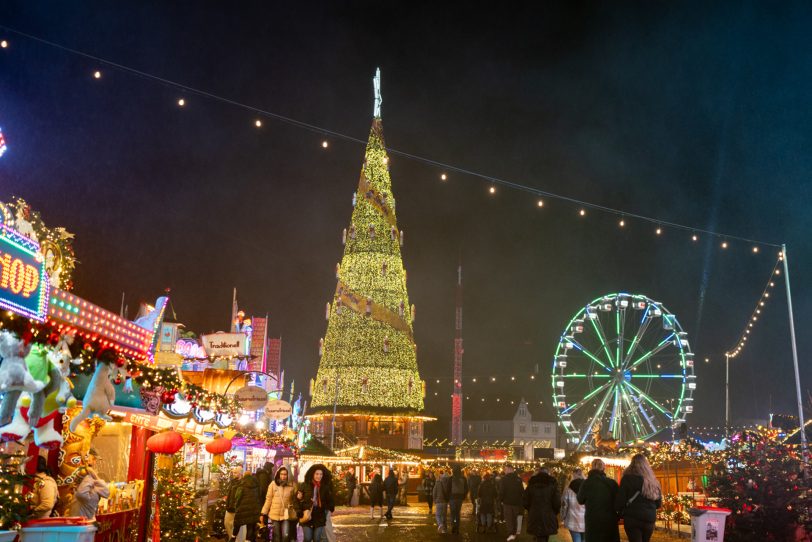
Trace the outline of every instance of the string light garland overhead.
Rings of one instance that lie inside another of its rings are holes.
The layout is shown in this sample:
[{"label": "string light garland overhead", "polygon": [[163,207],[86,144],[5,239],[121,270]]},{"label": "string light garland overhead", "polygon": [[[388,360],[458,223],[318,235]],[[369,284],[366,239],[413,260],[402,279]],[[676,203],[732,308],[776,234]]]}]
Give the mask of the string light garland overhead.
[{"label": "string light garland overhead", "polygon": [[[387,147],[388,154],[406,158],[442,170],[441,180],[446,180],[449,172],[456,172],[468,177],[477,178],[490,184],[489,194],[495,195],[497,185],[533,194],[538,198],[543,197],[573,204],[580,207],[579,216],[586,216],[586,208],[621,217],[621,221],[625,226],[625,220],[631,218],[656,224],[660,233],[664,227],[693,231],[692,240],[698,241],[697,232],[703,233],[723,239],[722,248],[727,248],[730,240],[742,241],[750,244],[780,247],[777,243],[751,239],[741,236],[728,234],[692,227],[678,223],[618,209],[568,196],[547,191],[531,186],[466,169],[429,158]],[[322,135],[366,146],[366,140],[269,111],[143,71],[5,26],[0,24],[2,30],[71,54],[85,58],[95,63],[177,89],[187,94],[192,94],[228,104],[263,117],[272,119]],[[186,99],[180,98],[177,102],[179,107],[184,107]],[[3,49],[8,47],[7,40],[3,39],[0,43]],[[321,147],[328,148],[328,142],[324,140]]]},{"label": "string light garland overhead", "polygon": [[727,351],[724,355],[732,359],[737,357],[742,351],[746,345],[748,338],[769,298],[771,290],[775,287],[775,278],[781,274],[780,266],[783,264],[783,252],[779,252],[779,256],[770,273],[769,278],[745,326],[741,332],[738,340],[735,346]]}]

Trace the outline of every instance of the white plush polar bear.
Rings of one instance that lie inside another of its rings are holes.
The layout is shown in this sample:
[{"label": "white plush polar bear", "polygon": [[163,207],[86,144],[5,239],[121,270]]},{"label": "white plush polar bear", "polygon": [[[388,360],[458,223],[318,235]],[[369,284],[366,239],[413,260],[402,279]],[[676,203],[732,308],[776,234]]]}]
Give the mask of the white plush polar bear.
[{"label": "white plush polar bear", "polygon": [[82,411],[70,422],[70,430],[75,431],[79,424],[85,419],[89,417],[95,416],[107,421],[113,419],[107,414],[114,404],[115,398],[115,389],[110,379],[112,371],[111,365],[108,363],[97,361],[95,371],[86,391],[82,406]]},{"label": "white plush polar bear", "polygon": [[25,359],[29,349],[20,338],[11,332],[3,330],[0,334],[0,392],[19,391],[26,391],[30,393],[41,391],[45,384],[34,379],[28,370]]}]

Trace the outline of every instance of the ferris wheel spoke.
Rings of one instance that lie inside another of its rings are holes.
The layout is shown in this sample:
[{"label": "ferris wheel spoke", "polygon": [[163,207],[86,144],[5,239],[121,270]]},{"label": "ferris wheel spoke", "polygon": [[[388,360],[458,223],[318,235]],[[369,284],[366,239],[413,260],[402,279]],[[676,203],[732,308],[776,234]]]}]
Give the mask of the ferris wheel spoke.
[{"label": "ferris wheel spoke", "polygon": [[617,367],[621,367],[621,352],[623,348],[623,343],[625,332],[625,309],[617,305],[616,308],[616,335],[617,339],[616,346],[616,354],[614,366]]},{"label": "ferris wheel spoke", "polygon": [[629,382],[624,381],[625,385],[626,385],[635,391],[638,395],[640,397],[646,401],[659,411],[670,419],[673,417],[673,414],[666,408],[647,394]]},{"label": "ferris wheel spoke", "polygon": [[608,342],[604,332],[602,324],[599,317],[592,319],[590,317],[590,321],[601,343],[603,349],[607,356],[610,365],[614,365],[612,356],[609,350],[608,346]]},{"label": "ferris wheel spoke", "polygon": [[598,357],[593,354],[582,345],[578,341],[573,338],[566,339],[576,348],[608,372],[611,372],[610,368],[605,365]]},{"label": "ferris wheel spoke", "polygon": [[647,307],[641,320],[641,324],[636,333],[624,357],[623,366],[626,366],[637,348],[649,325],[652,320],[649,316],[650,306]]},{"label": "ferris wheel spoke", "polygon": [[563,414],[570,414],[574,412],[586,404],[599,393],[611,385],[613,381],[609,381],[587,394],[584,398],[577,402],[572,404],[560,412]]},{"label": "ferris wheel spoke", "polygon": [[655,348],[645,353],[640,357],[632,363],[625,368],[625,370],[630,371],[666,348],[671,344],[671,340],[674,338],[675,334],[673,333],[667,337],[660,342]]},{"label": "ferris wheel spoke", "polygon": [[613,389],[610,389],[603,397],[599,405],[597,410],[592,418],[580,440],[577,448],[580,448],[584,443],[586,439],[591,433],[596,421],[601,417],[606,408],[607,401],[612,394]]},{"label": "ferris wheel spoke", "polygon": [[642,407],[642,401],[632,392],[624,389],[624,396],[627,400],[627,404],[629,411],[632,415],[632,420],[636,429],[635,439],[643,438],[647,433],[644,426],[645,426],[644,420],[648,422],[652,429],[656,431],[656,429],[652,424],[651,420]]}]

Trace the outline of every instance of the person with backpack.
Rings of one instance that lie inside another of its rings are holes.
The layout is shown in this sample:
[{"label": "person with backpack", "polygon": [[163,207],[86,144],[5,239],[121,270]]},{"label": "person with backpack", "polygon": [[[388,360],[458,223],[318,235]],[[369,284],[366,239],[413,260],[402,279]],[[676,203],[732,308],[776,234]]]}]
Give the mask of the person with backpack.
[{"label": "person with backpack", "polygon": [[426,497],[427,502],[428,506],[429,515],[433,514],[433,491],[436,484],[435,476],[433,471],[427,471],[425,474],[421,484],[421,491]]},{"label": "person with backpack", "polygon": [[479,513],[479,520],[477,524],[477,533],[482,527],[482,532],[496,532],[494,521],[494,516],[496,497],[496,487],[490,473],[486,472],[478,489]]},{"label": "person with backpack", "polygon": [[461,507],[463,502],[468,494],[469,490],[468,481],[462,473],[459,466],[454,466],[452,470],[452,476],[446,481],[447,487],[447,493],[449,497],[449,504],[452,528],[452,534],[459,533]]},{"label": "person with backpack", "polygon": [[41,519],[50,517],[54,514],[58,499],[57,483],[50,474],[46,458],[42,456],[37,456],[37,465],[33,488],[32,492],[33,498],[31,502],[31,519]]},{"label": "person with backpack", "polygon": [[509,535],[507,539],[509,542],[515,540],[520,533],[521,527],[519,520],[523,513],[523,500],[524,488],[521,480],[515,472],[512,465],[505,465],[505,473],[500,482],[500,493],[502,502],[503,516],[506,523],[507,531]]},{"label": "person with backpack", "polygon": [[254,542],[256,539],[256,530],[259,520],[262,507],[259,492],[259,484],[255,476],[248,474],[243,478],[241,483],[236,492],[234,524],[233,530],[233,534],[236,538],[242,526],[246,526],[246,542]]},{"label": "person with backpack", "polygon": [[528,511],[527,532],[535,537],[535,542],[548,542],[549,536],[558,533],[558,514],[561,504],[557,481],[548,473],[547,469],[541,468],[539,472],[530,478],[523,497],[523,505]]},{"label": "person with backpack", "polygon": [[561,516],[564,527],[568,529],[573,542],[584,542],[584,536],[585,526],[584,521],[585,507],[577,502],[577,494],[584,480],[583,471],[579,468],[573,471],[570,482],[566,487],[562,495]]},{"label": "person with backpack", "polygon": [[636,454],[622,476],[615,503],[615,509],[623,519],[624,529],[630,542],[649,542],[654,531],[657,509],[662,505],[662,498],[660,485],[646,457],[641,454]]},{"label": "person with backpack", "polygon": [[388,475],[383,483],[383,489],[386,495],[387,505],[387,510],[385,517],[390,520],[393,518],[392,513],[394,507],[398,496],[398,487],[399,487],[397,475],[393,469],[390,469]]},{"label": "person with backpack", "polygon": [[378,466],[373,471],[369,488],[370,504],[370,510],[371,518],[374,519],[374,509],[377,505],[380,509],[380,518],[383,519],[383,481]]},{"label": "person with backpack", "polygon": [[447,488],[448,476],[447,472],[443,471],[439,480],[437,480],[433,488],[432,493],[435,511],[435,517],[438,527],[438,533],[445,534],[447,530],[447,517],[448,495]]},{"label": "person with backpack", "polygon": [[592,462],[587,478],[581,485],[577,497],[578,503],[585,505],[585,538],[590,542],[619,542],[618,518],[615,508],[615,502],[618,491],[618,485],[614,480],[607,477],[604,471],[605,466],[602,460],[596,458]]}]

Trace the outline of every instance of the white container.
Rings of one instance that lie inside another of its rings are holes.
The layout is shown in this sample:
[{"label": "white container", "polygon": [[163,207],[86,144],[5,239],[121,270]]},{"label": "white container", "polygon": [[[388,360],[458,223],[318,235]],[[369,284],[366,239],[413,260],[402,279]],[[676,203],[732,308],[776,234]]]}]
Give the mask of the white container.
[{"label": "white container", "polygon": [[20,542],[93,542],[97,528],[95,525],[62,525],[58,526],[51,526],[23,527],[20,531]]},{"label": "white container", "polygon": [[699,507],[688,510],[691,517],[691,542],[723,542],[726,517],[732,513],[730,509],[711,507]]},{"label": "white container", "polygon": [[14,542],[15,539],[17,535],[17,531],[0,531],[0,542]]}]

